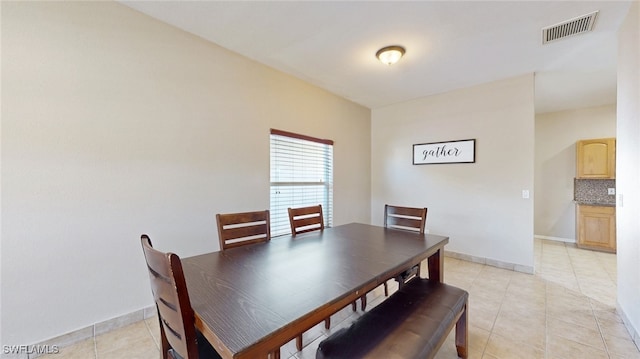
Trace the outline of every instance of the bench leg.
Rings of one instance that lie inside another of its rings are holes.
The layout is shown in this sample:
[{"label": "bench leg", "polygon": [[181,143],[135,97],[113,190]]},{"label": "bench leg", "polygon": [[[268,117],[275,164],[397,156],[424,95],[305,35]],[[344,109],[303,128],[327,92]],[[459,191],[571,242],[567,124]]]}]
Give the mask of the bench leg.
[{"label": "bench leg", "polygon": [[468,323],[467,319],[468,313],[468,303],[466,303],[464,307],[461,315],[456,324],[455,341],[457,352],[459,357],[467,359],[468,355]]}]

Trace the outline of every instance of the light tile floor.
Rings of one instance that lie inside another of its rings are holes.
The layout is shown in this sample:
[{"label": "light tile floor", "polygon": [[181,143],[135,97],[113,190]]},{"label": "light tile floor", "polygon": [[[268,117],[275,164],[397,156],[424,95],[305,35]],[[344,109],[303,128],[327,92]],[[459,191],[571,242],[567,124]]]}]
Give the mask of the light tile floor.
[{"label": "light tile floor", "polygon": [[[525,359],[529,358],[554,359],[597,359],[601,358],[622,359],[640,358],[640,354],[616,311],[616,255],[578,249],[571,245],[551,241],[535,240],[535,275],[530,275],[450,258],[445,258],[445,282],[466,289],[470,294],[469,314],[470,358],[495,359]],[[43,357],[49,359],[75,358],[84,359],[108,359],[112,358],[159,359],[158,321],[154,317],[134,324],[61,349],[59,354]],[[281,348],[282,358],[299,359],[314,358],[318,343],[330,333],[354,320],[362,312],[352,312],[349,306],[332,317],[332,328],[327,332],[321,323],[304,334],[305,347],[298,353],[293,340]],[[453,334],[448,337],[435,359],[456,358]],[[382,301],[384,296],[370,299],[370,308]]]}]

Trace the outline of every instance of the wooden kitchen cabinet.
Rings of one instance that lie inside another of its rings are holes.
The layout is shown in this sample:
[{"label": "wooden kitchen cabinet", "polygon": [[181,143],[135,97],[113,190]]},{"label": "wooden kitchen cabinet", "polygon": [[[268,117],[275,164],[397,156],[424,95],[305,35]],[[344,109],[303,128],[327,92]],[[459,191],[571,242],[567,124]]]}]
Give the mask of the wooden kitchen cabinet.
[{"label": "wooden kitchen cabinet", "polygon": [[615,138],[606,138],[602,139],[579,140],[576,145],[577,149],[577,178],[602,178],[611,179],[615,178]]},{"label": "wooden kitchen cabinet", "polygon": [[577,211],[576,215],[577,223],[576,227],[577,239],[577,246],[583,248],[612,252],[616,252],[616,230],[615,207],[611,206],[577,205]]}]

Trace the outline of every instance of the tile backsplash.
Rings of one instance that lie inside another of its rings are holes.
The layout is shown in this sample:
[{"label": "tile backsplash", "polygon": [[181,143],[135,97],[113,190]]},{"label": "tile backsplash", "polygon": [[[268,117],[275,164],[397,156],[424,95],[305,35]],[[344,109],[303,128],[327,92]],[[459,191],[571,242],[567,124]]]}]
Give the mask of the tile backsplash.
[{"label": "tile backsplash", "polygon": [[608,188],[615,188],[615,179],[580,179],[576,178],[574,181],[574,200],[579,203],[591,203],[615,205],[615,201],[616,195],[608,195]]}]

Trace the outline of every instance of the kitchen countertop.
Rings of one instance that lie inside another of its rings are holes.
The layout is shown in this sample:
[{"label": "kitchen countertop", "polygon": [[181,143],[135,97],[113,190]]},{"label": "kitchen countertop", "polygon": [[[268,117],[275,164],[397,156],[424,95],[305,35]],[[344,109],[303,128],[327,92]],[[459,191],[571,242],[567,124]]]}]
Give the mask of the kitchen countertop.
[{"label": "kitchen countertop", "polygon": [[583,205],[598,206],[611,207],[615,207],[616,205],[615,203],[605,202],[586,201],[582,201],[574,200],[574,203],[578,205]]}]

